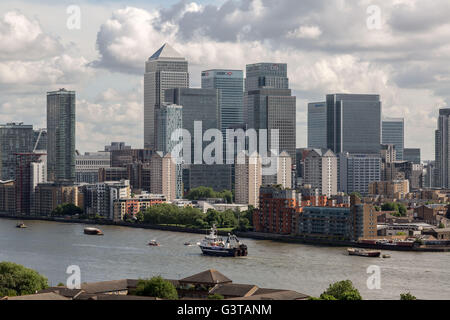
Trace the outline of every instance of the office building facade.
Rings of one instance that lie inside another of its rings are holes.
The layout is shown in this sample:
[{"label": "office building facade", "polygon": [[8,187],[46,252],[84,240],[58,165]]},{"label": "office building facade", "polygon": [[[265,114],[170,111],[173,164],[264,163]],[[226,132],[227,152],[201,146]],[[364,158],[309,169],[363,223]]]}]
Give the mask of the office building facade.
[{"label": "office building facade", "polygon": [[[296,156],[296,97],[292,96],[287,75],[287,64],[263,63],[247,65],[246,72],[246,84],[244,102],[244,119],[247,125],[248,129],[255,129],[258,131],[262,129],[268,130],[268,141],[259,141],[260,153],[263,158],[265,155],[263,149],[269,151],[273,149],[280,153],[284,151],[288,153],[294,164]],[[279,140],[272,145],[270,137],[273,129],[279,130]]]},{"label": "office building facade", "polygon": [[[175,154],[175,147],[183,140],[173,140],[172,135],[178,130],[183,129],[183,107],[178,105],[170,105],[164,104],[156,111],[157,131],[158,129],[157,138],[157,150],[164,154],[171,153],[173,158],[182,156],[182,153]],[[183,195],[182,163],[176,163],[176,199],[182,199]]]},{"label": "office building facade", "polygon": [[382,106],[379,95],[353,94],[332,94],[327,96],[327,148],[332,150],[336,154],[347,152],[357,154],[380,154],[381,136],[381,122]]},{"label": "office building facade", "polygon": [[244,124],[243,111],[244,81],[243,70],[232,70],[217,69],[213,70],[202,71],[201,85],[203,89],[220,89],[220,125],[224,139],[226,136],[226,130],[234,128],[236,125],[240,125]]},{"label": "office building facade", "polygon": [[220,165],[205,165],[190,165],[189,168],[185,169],[185,179],[186,183],[185,185],[186,191],[200,187],[208,187],[212,188],[216,192],[221,192],[225,190],[232,191],[232,166],[224,164]]},{"label": "office building facade", "polygon": [[327,106],[326,102],[317,102],[315,103],[309,103],[308,106],[308,149],[322,149],[327,148]]},{"label": "office building facade", "polygon": [[14,180],[16,176],[15,174],[16,164],[16,153],[29,153],[33,151],[34,132],[32,125],[25,125],[22,123],[9,123],[5,125],[0,125],[0,166],[1,180]]},{"label": "office building facade", "polygon": [[437,129],[435,133],[435,162],[436,174],[435,179],[436,187],[441,188],[450,188],[450,172],[449,168],[450,164],[450,120],[449,122],[450,114],[450,109],[448,108],[446,109],[440,109],[438,121]]},{"label": "office building facade", "polygon": [[382,121],[382,144],[389,145],[393,145],[395,148],[396,160],[401,161],[404,159],[404,118],[392,118],[384,117]]},{"label": "office building facade", "polygon": [[381,173],[382,161],[380,155],[360,154],[355,154],[343,153],[339,155],[339,180],[338,191],[350,194],[357,192],[364,196],[369,193],[369,183],[381,181]]},{"label": "office building facade", "polygon": [[[169,89],[165,91],[165,95],[166,103],[182,106],[182,128],[186,130],[190,133],[192,142],[190,151],[191,155],[191,163],[198,164],[204,164],[200,159],[195,159],[194,154],[194,138],[196,135],[203,140],[203,134],[209,129],[216,129],[220,130],[220,91],[217,89],[204,89],[182,88],[177,88],[175,89]],[[201,153],[203,156],[203,150],[210,143],[205,142],[201,145],[197,146],[197,149],[201,148]],[[195,127],[195,122],[199,122],[202,127]],[[185,150],[188,144],[187,143],[182,152],[189,152],[189,150]]]},{"label": "office building facade", "polygon": [[76,183],[87,183],[91,184],[99,182],[98,177],[99,169],[111,167],[111,156],[110,152],[87,152],[83,155],[76,155]]},{"label": "office building facade", "polygon": [[48,180],[58,182],[75,182],[76,177],[75,170],[75,143],[76,137],[75,132],[76,124],[75,120],[76,112],[76,97],[74,91],[68,91],[64,89],[59,89],[61,90],[47,93],[47,121],[48,143],[47,153],[48,155]]},{"label": "office building facade", "polygon": [[165,100],[165,90],[173,88],[188,88],[189,84],[188,61],[184,58],[168,44],[164,44],[161,48],[150,57],[146,64],[144,79],[144,148],[155,150],[157,141],[156,136],[157,131],[155,117],[155,110],[159,109]]},{"label": "office building facade", "polygon": [[47,177],[42,175],[46,174],[46,154],[26,153],[16,154],[16,181],[15,185],[16,189],[16,213],[23,215],[30,215],[32,212],[33,204],[32,206],[35,188],[38,184],[46,182]]},{"label": "office building facade", "polygon": [[420,165],[421,163],[421,149],[417,148],[405,148],[404,151],[404,158],[403,160],[411,162],[415,164]]}]

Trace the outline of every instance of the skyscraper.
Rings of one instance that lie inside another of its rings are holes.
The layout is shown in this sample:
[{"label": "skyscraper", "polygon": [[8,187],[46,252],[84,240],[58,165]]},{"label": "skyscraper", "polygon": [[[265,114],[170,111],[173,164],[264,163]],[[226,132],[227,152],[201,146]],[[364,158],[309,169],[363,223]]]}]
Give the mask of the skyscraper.
[{"label": "skyscraper", "polygon": [[[157,150],[163,152],[163,154],[172,153],[173,158],[179,156],[179,154],[173,154],[175,146],[181,142],[172,140],[172,134],[177,130],[183,128],[183,119],[182,115],[183,111],[183,107],[178,105],[168,105],[164,104],[156,111],[157,128],[158,132],[157,135]],[[183,196],[182,164],[179,162],[176,166],[176,198],[180,200]]]},{"label": "skyscraper", "polygon": [[[254,129],[259,130],[264,129],[268,129],[268,150],[278,147],[280,153],[286,151],[292,159],[292,163],[296,163],[295,159],[296,155],[296,97],[291,95],[291,91],[289,88],[289,80],[287,76],[287,64],[261,63],[255,64],[247,65],[246,72],[247,76],[246,81],[246,92],[244,102],[244,117],[249,129]],[[270,138],[272,129],[279,129],[279,139],[278,146],[271,146]],[[259,141],[260,145],[262,141]]]},{"label": "skyscraper", "polygon": [[172,134],[177,130],[183,128],[183,107],[175,104],[169,105],[164,103],[156,112],[157,127],[158,131],[157,136],[157,151],[161,151],[164,153],[170,153],[179,142],[175,141],[172,141]]},{"label": "skyscraper", "polygon": [[[182,106],[182,128],[188,131],[191,135],[192,141],[194,141],[195,129],[195,122],[202,122],[202,128],[201,132],[196,132],[203,137],[204,132],[209,129],[216,129],[220,130],[220,107],[219,103],[220,99],[220,93],[218,89],[176,88],[177,89],[166,89],[165,96],[166,103]],[[193,148],[194,144],[192,144],[191,154],[191,158],[194,159],[194,152]],[[204,148],[208,143],[204,142],[202,147]],[[194,163],[197,164],[203,164],[201,163]]]},{"label": "skyscraper", "polygon": [[327,147],[327,130],[326,132],[327,124],[327,106],[326,102],[319,102],[315,103],[308,103],[308,148],[313,149],[322,149]]},{"label": "skyscraper", "polygon": [[221,69],[219,70],[209,70],[202,72],[202,88],[207,89],[220,89],[220,98],[221,128],[225,138],[226,129],[230,129],[243,124],[243,105],[244,85],[243,70],[225,70]]},{"label": "skyscraper", "polygon": [[32,210],[32,203],[35,187],[40,183],[46,182],[46,177],[43,176],[46,172],[45,168],[46,164],[46,154],[26,153],[17,153],[16,158],[16,212],[20,214],[30,215]]},{"label": "skyscraper", "polygon": [[1,180],[14,180],[16,176],[15,174],[16,162],[16,153],[28,153],[33,151],[33,140],[34,134],[32,125],[25,125],[22,123],[9,123],[5,125],[0,125],[0,175]]},{"label": "skyscraper", "polygon": [[47,93],[47,119],[48,141],[47,153],[48,155],[48,180],[55,182],[75,182],[75,141],[76,137],[75,133],[76,123],[75,116],[76,118],[76,99],[75,92],[64,89],[59,89],[61,90]]},{"label": "skyscraper", "polygon": [[368,195],[370,183],[381,181],[381,174],[382,160],[380,155],[372,154],[357,154],[341,153],[339,156],[339,183],[338,188],[340,192],[344,192],[350,194],[354,192],[358,192],[362,195]]},{"label": "skyscraper", "polygon": [[165,90],[173,88],[188,88],[189,84],[188,61],[184,58],[168,44],[164,44],[161,48],[152,55],[146,63],[146,68],[144,78],[144,147],[150,149],[155,149],[157,141],[155,136],[156,134],[155,110],[160,108],[165,100]]},{"label": "skyscraper", "polygon": [[404,118],[389,118],[385,117],[382,121],[382,144],[389,145],[394,145],[396,154],[396,159],[401,162],[404,158]]},{"label": "skyscraper", "polygon": [[241,152],[238,156],[238,161],[235,166],[236,175],[235,190],[235,202],[238,204],[248,204],[258,208],[259,205],[259,191],[262,184],[262,168],[261,157],[256,153],[249,156],[244,153],[246,152]]},{"label": "skyscraper", "polygon": [[327,96],[327,148],[332,150],[336,154],[344,152],[359,154],[380,154],[381,136],[381,109],[382,107],[379,95],[354,94],[332,94]]},{"label": "skyscraper", "polygon": [[337,195],[338,191],[337,189],[338,185],[338,171],[337,173],[338,161],[336,155],[331,150],[321,149],[311,149],[303,159],[303,183],[306,185],[311,185],[312,189],[318,189],[321,195],[325,195],[329,197]]},{"label": "skyscraper", "polygon": [[150,180],[151,182],[150,193],[158,194],[166,196],[167,200],[171,201],[176,199],[176,167],[175,163],[172,158],[171,154],[169,153],[164,156],[158,152],[153,155],[151,162],[151,176]]},{"label": "skyscraper", "polygon": [[446,109],[440,109],[438,121],[438,128],[435,133],[435,171],[436,175],[435,180],[436,187],[441,188],[449,188],[450,184],[450,172],[449,168],[450,154],[450,141],[449,137],[450,131],[450,109],[448,108]]}]

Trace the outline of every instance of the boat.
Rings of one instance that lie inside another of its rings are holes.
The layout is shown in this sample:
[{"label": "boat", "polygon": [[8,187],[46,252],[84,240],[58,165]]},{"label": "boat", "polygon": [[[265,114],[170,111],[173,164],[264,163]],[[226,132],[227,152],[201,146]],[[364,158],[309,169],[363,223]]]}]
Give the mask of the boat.
[{"label": "boat", "polygon": [[160,245],[156,240],[152,240],[147,244],[150,246],[160,246]]},{"label": "boat", "polygon": [[235,235],[229,234],[226,240],[217,236],[217,229],[214,224],[210,230],[210,234],[205,237],[199,244],[200,249],[204,255],[226,257],[233,257],[248,256],[248,249],[246,245],[240,242],[240,241]]},{"label": "boat", "polygon": [[359,249],[353,248],[346,249],[350,255],[366,257],[380,257],[382,251],[374,250]]},{"label": "boat", "polygon": [[383,253],[382,258],[387,259],[392,257],[388,254],[384,254]]},{"label": "boat", "polygon": [[85,234],[90,235],[103,235],[103,233],[100,229],[96,228],[85,228],[84,231]]},{"label": "boat", "polygon": [[16,228],[20,228],[23,229],[28,227],[22,222],[19,222],[16,226]]}]

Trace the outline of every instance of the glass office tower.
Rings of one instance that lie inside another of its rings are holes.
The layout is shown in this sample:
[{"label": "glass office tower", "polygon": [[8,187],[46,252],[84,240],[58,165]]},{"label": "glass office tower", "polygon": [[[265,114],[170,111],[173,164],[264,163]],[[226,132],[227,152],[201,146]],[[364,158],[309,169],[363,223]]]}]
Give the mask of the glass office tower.
[{"label": "glass office tower", "polygon": [[327,133],[326,129],[327,125],[326,102],[317,102],[315,103],[309,103],[308,106],[308,148],[313,149],[322,149],[327,148]]},{"label": "glass office tower", "polygon": [[76,114],[75,108],[76,104],[76,99],[75,92],[64,89],[59,89],[61,90],[47,93],[47,111],[48,157],[48,180],[55,182],[75,182],[76,175],[75,172],[75,141],[76,137],[75,132],[76,122],[75,118]]},{"label": "glass office tower", "polygon": [[16,153],[28,153],[33,151],[33,143],[34,133],[32,125],[25,125],[22,123],[9,123],[5,125],[0,125],[0,173],[1,175],[0,180],[14,180],[16,177],[15,171],[16,167]]},{"label": "glass office tower", "polygon": [[202,88],[207,89],[220,89],[220,98],[221,128],[224,137],[226,137],[226,130],[232,128],[234,129],[236,125],[243,125],[243,107],[244,85],[243,70],[225,70],[221,69],[219,70],[208,70],[202,72]]},{"label": "glass office tower", "polygon": [[[246,70],[246,90],[244,102],[244,118],[248,128],[257,130],[264,129],[268,129],[268,150],[273,148],[278,149],[279,153],[286,152],[292,159],[292,163],[296,163],[296,97],[292,96],[287,75],[287,64],[265,63],[247,65]],[[273,129],[279,129],[279,141],[277,146],[270,146],[270,134]]]},{"label": "glass office tower", "polygon": [[404,161],[404,118],[383,118],[382,123],[382,144],[389,145],[389,144],[394,145],[396,154],[396,161]]},{"label": "glass office tower", "polygon": [[[198,121],[202,123],[202,131],[196,134],[202,137],[206,130],[211,129],[216,129],[221,130],[220,125],[220,107],[219,103],[220,99],[220,92],[216,89],[181,88],[177,88],[175,89],[169,89],[165,91],[165,97],[166,103],[182,106],[182,128],[186,130],[191,134],[192,142],[194,142],[195,130],[194,124]],[[192,143],[191,153],[192,159],[192,163],[194,163],[194,143]],[[210,144],[204,141],[203,146],[202,154],[205,147]],[[199,165],[204,163],[195,163]]]},{"label": "glass office tower", "polygon": [[[176,130],[181,129],[183,124],[182,117],[183,107],[178,105],[173,104],[169,105],[163,104],[156,112],[157,127],[158,131],[157,136],[158,141],[157,146],[157,150],[162,151],[164,155],[168,153],[172,153],[175,147],[180,142],[172,140],[172,135]],[[183,174],[182,164],[177,164],[176,169],[176,198],[180,200],[183,196],[183,189],[182,172]],[[178,156],[178,154],[172,154],[172,158]]]},{"label": "glass office tower", "polygon": [[345,152],[359,154],[380,154],[381,146],[381,111],[382,107],[379,95],[353,94],[332,94],[327,96],[327,147],[332,150],[337,154]]},{"label": "glass office tower", "polygon": [[189,84],[188,61],[183,57],[168,44],[164,44],[159,50],[152,55],[146,63],[146,68],[144,78],[144,147],[150,149],[154,150],[157,143],[156,133],[157,133],[155,117],[155,111],[165,102],[164,93],[166,89],[179,88],[188,88]]}]

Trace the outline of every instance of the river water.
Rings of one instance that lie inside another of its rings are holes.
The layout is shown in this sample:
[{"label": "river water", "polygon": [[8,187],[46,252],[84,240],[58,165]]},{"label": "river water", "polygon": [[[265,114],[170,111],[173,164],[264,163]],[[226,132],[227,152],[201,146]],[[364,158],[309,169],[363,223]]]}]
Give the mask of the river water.
[{"label": "river water", "polygon": [[[317,297],[333,282],[350,279],[359,290],[364,299],[399,299],[400,293],[409,292],[421,299],[450,299],[450,253],[385,252],[391,255],[392,259],[354,257],[347,255],[345,248],[334,248],[243,239],[249,248],[249,256],[244,258],[220,258],[203,256],[197,246],[189,247],[184,246],[185,242],[198,242],[202,239],[200,235],[110,226],[100,226],[105,236],[89,236],[83,234],[84,225],[37,221],[26,221],[27,229],[15,229],[16,221],[12,220],[0,219],[0,261],[11,261],[36,270],[48,278],[50,285],[56,285],[60,282],[65,283],[67,278],[66,270],[69,265],[78,265],[81,270],[82,282],[88,282],[129,278],[145,278],[157,275],[170,279],[180,279],[211,268],[217,269],[236,283],[254,284],[262,287],[293,290]],[[370,290],[367,285],[367,279],[372,275],[367,273],[367,269],[374,264],[381,269],[381,289]],[[154,239],[161,243],[161,247],[148,247],[147,243]]]}]

